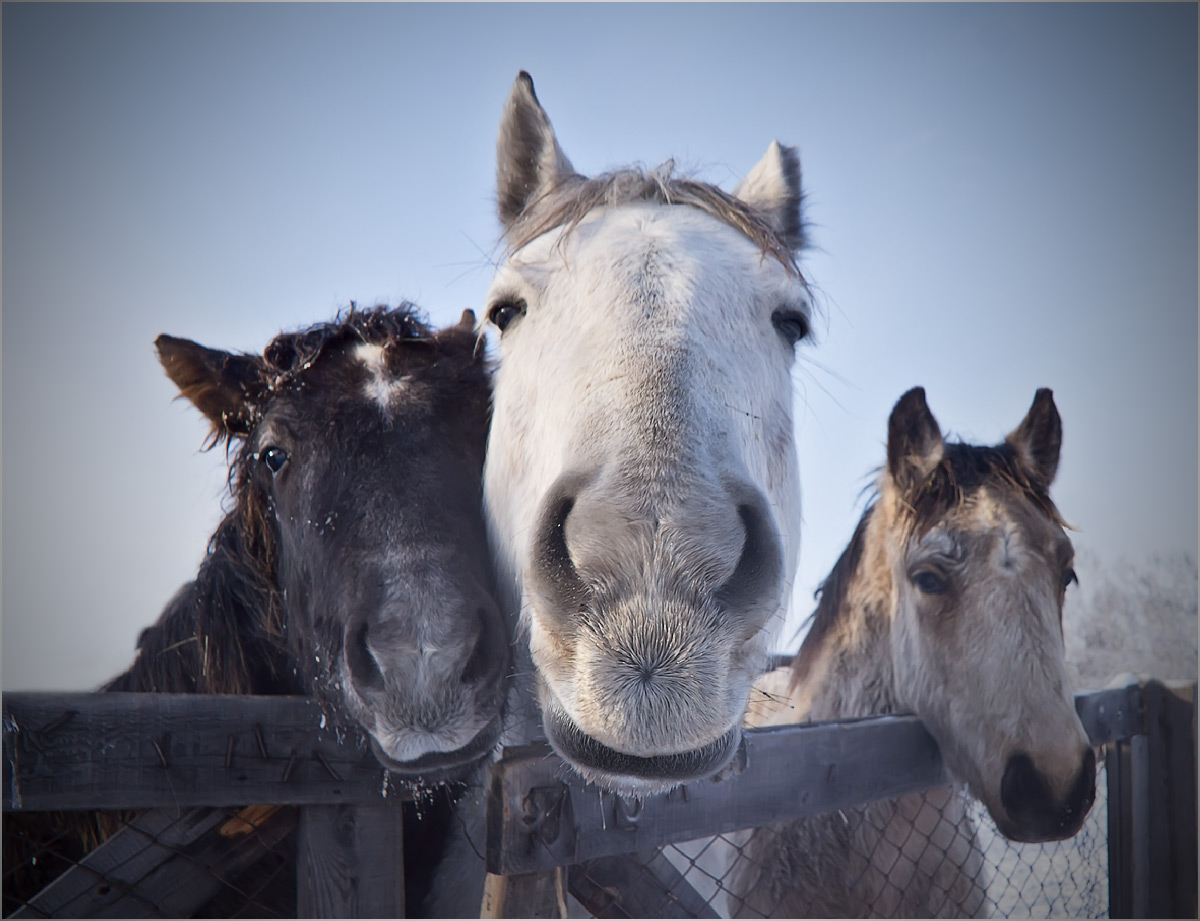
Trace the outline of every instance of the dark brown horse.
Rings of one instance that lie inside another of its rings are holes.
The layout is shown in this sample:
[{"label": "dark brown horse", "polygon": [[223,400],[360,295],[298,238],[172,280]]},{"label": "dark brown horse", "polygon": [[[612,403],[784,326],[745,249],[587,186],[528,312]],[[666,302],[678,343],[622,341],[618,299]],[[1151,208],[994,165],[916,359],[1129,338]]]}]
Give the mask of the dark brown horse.
[{"label": "dark brown horse", "polygon": [[488,383],[470,318],[434,335],[406,309],[349,312],[340,321],[277,337],[260,356],[217,351],[165,335],[156,340],[161,362],[172,380],[213,425],[210,443],[230,443],[233,508],[218,528],[196,580],[184,586],[140,641],[137,661],[106,690],[268,694],[312,692],[365,729],[381,762],[397,773],[437,780],[477,761],[491,750],[497,737],[508,659],[507,632],[494,601],[481,510],[481,474],[488,416]]},{"label": "dark brown horse", "polygon": [[[489,414],[489,384],[469,310],[458,325],[434,333],[408,307],[349,312],[334,321],[275,338],[261,355],[216,351],[187,340],[161,335],[155,345],[168,376],[212,424],[209,446],[225,444],[230,455],[231,510],[217,528],[196,579],[181,588],[155,624],[142,631],[134,664],[103,687],[108,691],[316,695],[340,724],[363,728],[380,763],[399,776],[429,783],[464,779],[492,752],[498,737],[509,662],[508,631],[495,603],[482,514],[481,478]],[[424,807],[424,836],[445,837],[452,798],[442,793]],[[409,867],[410,908],[423,896],[429,867]],[[410,851],[417,862],[439,852],[426,841]]]}]

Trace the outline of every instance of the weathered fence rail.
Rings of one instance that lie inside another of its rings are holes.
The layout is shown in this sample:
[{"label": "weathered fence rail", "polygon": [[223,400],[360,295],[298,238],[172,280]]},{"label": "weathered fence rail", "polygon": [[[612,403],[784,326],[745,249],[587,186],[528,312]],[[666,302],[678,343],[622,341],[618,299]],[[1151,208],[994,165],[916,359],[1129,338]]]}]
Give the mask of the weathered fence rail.
[{"label": "weathered fence rail", "polygon": [[[494,874],[526,873],[812,815],[875,800],[929,789],[949,782],[936,743],[915,716],[897,716],[748,730],[735,776],[691,784],[670,795],[634,802],[602,792],[573,775],[564,776],[561,763],[544,744],[508,750],[490,775],[487,865]],[[1077,709],[1094,746],[1143,733],[1146,714],[1140,686],[1135,685],[1077,697]]]},{"label": "weathered fence rail", "polygon": [[[400,804],[407,791],[385,783],[385,775],[356,734],[340,735],[329,728],[318,704],[298,698],[244,698],[179,695],[22,693],[4,695],[4,808],[5,812],[71,809],[192,809],[189,827],[203,827],[203,807],[255,804],[297,806],[298,912],[303,916],[400,916],[404,912]],[[914,717],[884,717],[749,731],[735,767],[719,780],[690,784],[669,796],[634,801],[603,793],[575,778],[544,745],[507,750],[489,777],[486,857],[490,874],[484,909],[488,916],[552,916],[561,911],[566,890],[597,915],[712,916],[712,911],[657,848],[935,787],[947,781],[937,746]],[[1107,746],[1110,911],[1112,917],[1196,917],[1196,686],[1151,681],[1079,696],[1076,707],[1093,744]],[[59,885],[60,896],[82,887],[69,879]],[[80,879],[95,879],[84,860]],[[175,854],[166,847],[162,866]]]},{"label": "weathered fence rail", "polygon": [[291,805],[376,804],[390,796],[405,798],[403,785],[385,785],[386,773],[356,732],[335,731],[317,702],[302,698],[172,694],[102,693],[5,693],[3,700],[3,809],[29,811],[243,805],[250,803]]}]

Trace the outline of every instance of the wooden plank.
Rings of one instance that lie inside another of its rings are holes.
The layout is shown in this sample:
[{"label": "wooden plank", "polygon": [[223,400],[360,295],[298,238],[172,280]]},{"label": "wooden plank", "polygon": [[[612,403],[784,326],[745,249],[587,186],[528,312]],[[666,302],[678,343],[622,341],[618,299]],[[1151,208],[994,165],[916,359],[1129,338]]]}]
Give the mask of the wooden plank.
[{"label": "wooden plank", "polygon": [[344,804],[302,807],[297,855],[297,917],[324,918],[404,918],[403,822],[402,811],[398,803],[382,806],[356,806]]},{"label": "wooden plank", "polygon": [[[488,868],[491,873],[526,873],[826,812],[856,804],[928,789],[949,782],[935,742],[915,716],[885,716],[858,720],[765,728],[745,732],[744,767],[721,778],[687,785],[668,795],[631,802],[604,792],[569,771],[545,743],[506,750],[489,778]],[[1145,718],[1138,684],[1077,697],[1077,709],[1094,744],[1142,732]]]},{"label": "wooden plank", "polygon": [[295,828],[295,813],[289,809],[265,818],[248,834],[240,828],[230,832],[231,812],[218,809],[194,809],[177,816],[168,810],[152,810],[133,818],[131,822],[54,881],[11,917],[109,917],[113,918],[188,917],[219,894],[251,866],[271,855],[280,863],[279,845]]},{"label": "wooden plank", "polygon": [[1111,919],[1125,919],[1134,917],[1132,892],[1133,870],[1132,797],[1132,753],[1130,740],[1121,740],[1107,744],[1106,756],[1107,798],[1108,807],[1107,836],[1109,901],[1108,914]]},{"label": "wooden plank", "polygon": [[658,849],[644,853],[598,858],[569,868],[569,892],[596,918],[715,918],[719,916],[695,890],[674,865]]},{"label": "wooden plank", "polygon": [[566,917],[565,897],[561,869],[525,874],[503,875],[487,874],[480,914],[480,919],[515,918],[546,919]]},{"label": "wooden plank", "polygon": [[[822,812],[870,799],[903,794],[947,782],[935,742],[915,717],[886,717],[865,721],[820,725],[773,727],[745,734],[745,766],[737,776],[691,784],[668,795],[633,802],[604,792],[568,772],[545,743],[508,750],[492,769],[487,864],[492,873],[524,873],[741,829]],[[882,748],[891,753],[884,765],[874,753]],[[571,818],[556,818],[556,809]],[[562,829],[548,836],[546,829]]]},{"label": "wooden plank", "polygon": [[1160,918],[1196,918],[1197,900],[1195,687],[1169,688],[1155,680],[1146,685],[1147,731],[1143,756],[1145,775],[1143,790],[1145,815],[1135,818],[1135,825],[1144,824],[1145,830],[1138,855],[1143,858],[1140,867],[1135,858],[1134,911],[1138,916]]},{"label": "wooden plank", "polygon": [[405,785],[392,780],[374,758],[360,733],[335,730],[317,702],[302,698],[118,693],[70,694],[28,692],[3,694],[3,809],[8,810],[106,809],[240,805],[255,803],[296,805],[341,803],[378,804],[390,797],[409,798]]}]

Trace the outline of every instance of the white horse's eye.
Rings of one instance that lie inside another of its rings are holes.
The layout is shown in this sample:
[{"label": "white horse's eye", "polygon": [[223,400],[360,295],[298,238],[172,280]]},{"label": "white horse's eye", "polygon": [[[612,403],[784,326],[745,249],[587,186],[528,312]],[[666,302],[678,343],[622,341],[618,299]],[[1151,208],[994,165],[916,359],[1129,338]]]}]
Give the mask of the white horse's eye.
[{"label": "white horse's eye", "polygon": [[810,332],[810,327],[807,319],[801,312],[782,308],[776,310],[772,315],[772,323],[780,334],[793,346],[808,336]]},{"label": "white horse's eye", "polygon": [[1073,568],[1069,568],[1063,573],[1062,588],[1064,592],[1072,583],[1079,584],[1079,580],[1075,571]]},{"label": "white horse's eye", "polygon": [[257,455],[257,459],[264,464],[273,476],[279,473],[286,464],[288,460],[288,453],[279,447],[270,446],[261,450]]},{"label": "white horse's eye", "polygon": [[947,591],[949,586],[945,579],[936,573],[929,570],[923,570],[912,575],[912,583],[922,593],[928,595],[941,595]]},{"label": "white horse's eye", "polygon": [[521,299],[510,299],[499,301],[488,309],[488,319],[499,331],[503,332],[511,322],[526,311],[526,302]]}]

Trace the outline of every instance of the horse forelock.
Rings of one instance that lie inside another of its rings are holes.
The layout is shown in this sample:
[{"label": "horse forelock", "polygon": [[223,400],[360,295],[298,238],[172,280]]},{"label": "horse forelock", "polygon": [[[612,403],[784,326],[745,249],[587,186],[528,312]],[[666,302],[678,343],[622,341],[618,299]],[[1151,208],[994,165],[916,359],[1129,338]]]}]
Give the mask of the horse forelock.
[{"label": "horse forelock", "polygon": [[991,486],[1004,494],[1027,499],[1040,514],[1059,527],[1068,526],[1050,497],[1046,486],[1030,475],[1016,450],[1006,442],[995,446],[979,446],[956,442],[946,442],[941,460],[916,491],[905,497],[901,505],[901,526],[906,537],[924,535],[942,518],[983,486]]},{"label": "horse forelock", "polygon": [[755,208],[716,186],[697,180],[673,175],[674,162],[669,161],[652,170],[629,167],[591,177],[572,175],[535,200],[505,229],[506,250],[510,257],[535,239],[559,227],[565,228],[560,243],[594,210],[642,202],[693,207],[736,229],[758,246],[766,257],[775,258],[793,278],[805,282],[792,249]]}]

